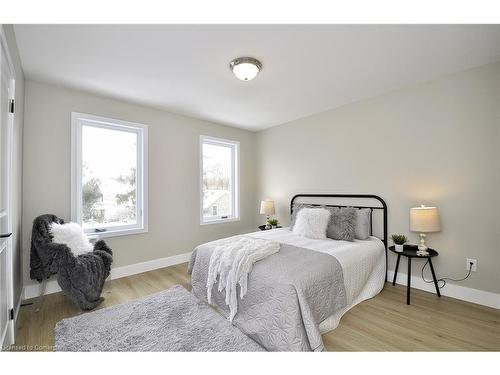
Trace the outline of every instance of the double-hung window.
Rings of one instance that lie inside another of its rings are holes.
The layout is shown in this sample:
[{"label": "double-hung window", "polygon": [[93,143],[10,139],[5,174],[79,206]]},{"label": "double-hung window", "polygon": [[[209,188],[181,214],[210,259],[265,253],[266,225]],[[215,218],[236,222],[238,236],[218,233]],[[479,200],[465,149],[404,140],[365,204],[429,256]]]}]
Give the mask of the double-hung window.
[{"label": "double-hung window", "polygon": [[146,125],[72,112],[72,203],[71,208],[72,220],[81,224],[86,233],[97,233],[105,237],[147,232],[147,127]]},{"label": "double-hung window", "polygon": [[208,224],[239,220],[239,196],[238,192],[239,172],[239,142],[201,135],[200,140],[200,224]]}]

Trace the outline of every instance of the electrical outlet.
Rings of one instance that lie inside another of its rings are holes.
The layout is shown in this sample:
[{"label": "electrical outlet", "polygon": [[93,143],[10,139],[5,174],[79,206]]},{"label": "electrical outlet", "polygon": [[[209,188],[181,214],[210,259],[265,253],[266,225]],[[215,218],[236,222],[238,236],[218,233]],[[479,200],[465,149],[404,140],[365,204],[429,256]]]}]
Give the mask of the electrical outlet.
[{"label": "electrical outlet", "polygon": [[468,271],[470,267],[471,262],[472,264],[471,272],[476,272],[477,270],[477,260],[475,259],[471,259],[467,258],[466,263],[466,270]]}]

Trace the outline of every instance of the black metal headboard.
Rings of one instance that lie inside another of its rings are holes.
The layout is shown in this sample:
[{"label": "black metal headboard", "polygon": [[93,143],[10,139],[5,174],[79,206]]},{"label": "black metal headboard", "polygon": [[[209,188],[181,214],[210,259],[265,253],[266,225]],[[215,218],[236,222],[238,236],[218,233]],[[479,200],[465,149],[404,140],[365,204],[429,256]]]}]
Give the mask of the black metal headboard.
[{"label": "black metal headboard", "polygon": [[386,261],[386,281],[387,279],[388,253],[387,255],[388,248],[387,219],[387,206],[384,200],[380,197],[376,195],[364,194],[297,194],[291,199],[290,208],[290,213],[293,214],[293,207],[294,201],[298,198],[345,198],[368,199],[373,199],[379,201],[382,206],[371,206],[349,205],[344,205],[313,203],[306,203],[309,205],[315,206],[342,207],[352,207],[360,209],[365,208],[370,209],[370,236],[373,232],[373,210],[383,210],[383,236],[382,240],[384,244]]}]

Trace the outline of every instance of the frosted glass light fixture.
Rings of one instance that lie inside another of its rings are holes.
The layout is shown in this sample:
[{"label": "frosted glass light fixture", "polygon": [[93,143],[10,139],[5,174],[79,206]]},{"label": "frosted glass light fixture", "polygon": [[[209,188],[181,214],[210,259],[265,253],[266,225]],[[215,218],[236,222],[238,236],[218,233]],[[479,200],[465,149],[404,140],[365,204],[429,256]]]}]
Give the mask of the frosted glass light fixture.
[{"label": "frosted glass light fixture", "polygon": [[248,81],[254,79],[262,68],[261,62],[254,58],[248,57],[240,57],[235,59],[230,62],[230,68],[233,72],[237,78],[243,81]]}]

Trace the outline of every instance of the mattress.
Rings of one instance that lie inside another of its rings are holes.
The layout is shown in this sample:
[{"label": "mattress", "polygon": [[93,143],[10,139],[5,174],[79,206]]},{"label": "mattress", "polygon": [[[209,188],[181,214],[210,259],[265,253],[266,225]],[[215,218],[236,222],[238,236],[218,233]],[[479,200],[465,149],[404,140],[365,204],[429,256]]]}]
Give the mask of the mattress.
[{"label": "mattress", "polygon": [[373,236],[366,240],[356,240],[352,242],[327,239],[311,239],[296,235],[288,228],[277,229],[255,232],[246,235],[287,244],[332,255],[338,260],[342,267],[347,301],[347,306],[334,314],[319,324],[320,332],[325,333],[334,329],[338,326],[342,316],[350,309],[359,303],[375,296],[382,290],[385,280],[386,268],[384,243],[379,239]]}]

